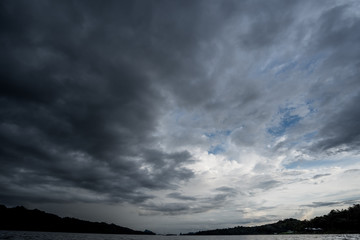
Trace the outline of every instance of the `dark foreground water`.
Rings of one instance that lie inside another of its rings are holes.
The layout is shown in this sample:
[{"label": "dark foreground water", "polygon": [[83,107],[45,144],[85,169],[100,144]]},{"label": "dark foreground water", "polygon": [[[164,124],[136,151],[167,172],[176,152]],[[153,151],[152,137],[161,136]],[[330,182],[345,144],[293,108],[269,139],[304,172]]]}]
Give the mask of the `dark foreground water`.
[{"label": "dark foreground water", "polygon": [[0,239],[17,240],[351,240],[360,239],[360,234],[340,235],[248,235],[226,236],[151,236],[129,235],[95,234],[69,233],[61,233],[39,232],[32,232],[10,231],[0,231]]}]

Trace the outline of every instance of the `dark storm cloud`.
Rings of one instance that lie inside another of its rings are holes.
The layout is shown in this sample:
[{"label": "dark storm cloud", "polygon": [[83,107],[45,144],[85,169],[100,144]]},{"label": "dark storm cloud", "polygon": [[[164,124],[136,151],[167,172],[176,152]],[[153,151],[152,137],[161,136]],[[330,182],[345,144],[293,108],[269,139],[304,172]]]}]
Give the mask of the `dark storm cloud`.
[{"label": "dark storm cloud", "polygon": [[[360,92],[358,80],[360,66],[358,46],[360,41],[359,17],[351,9],[351,3],[328,3],[309,1],[143,1],[35,1],[6,0],[0,2],[0,200],[9,205],[32,203],[127,203],[142,215],[177,215],[209,212],[213,209],[237,209],[241,207],[267,211],[254,205],[266,200],[263,193],[280,185],[334,176],[315,171],[303,178],[301,168],[319,167],[306,158],[325,151],[332,154],[344,151],[357,151],[360,142],[359,113]],[[302,159],[309,164],[299,165],[299,172],[283,169]],[[222,146],[223,152],[208,157],[209,146]],[[307,206],[332,206],[326,198]],[[192,189],[189,180],[199,183],[206,189]],[[289,109],[294,114],[281,114],[281,109]],[[255,217],[245,221],[257,221],[253,211],[246,214]],[[225,165],[211,166],[214,160]]]},{"label": "dark storm cloud", "polygon": [[360,125],[359,127],[360,111],[358,105],[359,100],[360,102],[360,91],[359,95],[354,97],[350,97],[346,105],[342,109],[332,116],[332,119],[329,119],[327,123],[321,128],[320,133],[323,139],[316,144],[314,148],[328,150],[333,148],[337,148],[332,153],[342,152],[340,151],[358,150],[357,149],[360,143]]},{"label": "dark storm cloud", "polygon": [[178,215],[187,214],[202,213],[225,206],[228,202],[237,195],[236,189],[224,186],[213,190],[213,194],[211,196],[201,197],[196,197],[184,195],[180,194],[182,193],[174,192],[169,194],[166,196],[173,199],[180,200],[178,202],[166,203],[161,204],[149,203],[143,204],[142,207],[144,211],[140,213],[143,215]]},{"label": "dark storm cloud", "polygon": [[180,200],[191,201],[195,201],[198,199],[195,197],[184,195],[182,194],[177,192],[173,192],[173,193],[168,194],[167,197],[176,199]]},{"label": "dark storm cloud", "polygon": [[229,187],[224,186],[215,189],[215,192],[220,192],[214,195],[216,196],[207,199],[207,201],[211,203],[210,204],[215,206],[219,205],[220,206],[225,204],[227,200],[228,200],[237,195],[237,193],[236,189]]},{"label": "dark storm cloud", "polygon": [[303,206],[310,207],[319,207],[330,206],[342,204],[339,202],[314,202],[311,204],[305,205]]},{"label": "dark storm cloud", "polygon": [[146,211],[140,212],[140,215],[146,216],[165,215],[177,215],[190,214],[201,213],[206,212],[212,209],[213,209],[214,206],[210,205],[198,205],[194,206],[187,203],[181,202],[177,202],[175,203],[153,204],[147,204],[142,208]]},{"label": "dark storm cloud", "polygon": [[[255,3],[252,1],[248,1],[243,5],[246,7],[246,11],[249,15],[245,19],[251,23],[247,31],[240,35],[240,40],[241,46],[245,49],[258,50],[267,46],[279,43],[285,36],[286,31],[289,26],[291,26],[293,11],[296,9],[294,5],[296,5],[298,1],[254,1],[258,3]],[[284,9],[281,13],[279,13],[279,9]]]},{"label": "dark storm cloud", "polygon": [[[0,100],[1,180],[1,199],[23,199],[27,201],[97,201],[96,195],[101,194],[101,201],[118,201],[141,202],[152,197],[143,193],[142,189],[177,189],[177,184],[194,176],[193,172],[185,166],[194,162],[188,152],[166,152],[156,148],[157,139],[153,135],[161,111],[168,106],[163,96],[161,86],[170,89],[180,85],[176,93],[191,104],[201,101],[206,95],[187,93],[201,87],[207,95],[211,89],[199,81],[189,86],[181,80],[191,74],[197,74],[193,63],[186,63],[198,41],[194,32],[198,31],[197,26],[189,23],[197,19],[196,4],[156,2],[111,2],[107,4],[75,1],[57,2],[38,1],[36,5],[26,1],[3,1],[1,5],[1,31],[0,40],[2,47],[0,78]],[[186,10],[187,17],[174,16],[175,9],[182,13]],[[178,72],[184,72],[182,77],[169,79]],[[150,77],[155,73],[157,80]],[[75,188],[71,194],[68,188]],[[76,194],[77,189],[83,194]]]},{"label": "dark storm cloud", "polygon": [[329,202],[314,202],[311,204],[304,205],[302,206],[308,207],[312,207],[316,208],[319,207],[336,206],[345,206],[349,205],[356,204],[360,201],[358,200],[353,200],[349,199],[351,200]]},{"label": "dark storm cloud", "polygon": [[314,84],[310,92],[315,99],[316,95],[319,102],[318,109],[323,116],[318,136],[320,140],[310,149],[317,150],[330,150],[334,153],[341,151],[349,151],[354,150],[359,146],[360,136],[360,130],[359,123],[360,111],[358,105],[360,98],[359,78],[360,72],[360,58],[359,51],[356,51],[360,37],[360,19],[352,14],[352,6],[345,4],[345,5],[333,7],[323,13],[320,17],[316,26],[318,34],[314,35],[310,50],[314,52],[315,48],[319,52],[327,52],[328,56],[321,66],[318,71],[320,81]]}]

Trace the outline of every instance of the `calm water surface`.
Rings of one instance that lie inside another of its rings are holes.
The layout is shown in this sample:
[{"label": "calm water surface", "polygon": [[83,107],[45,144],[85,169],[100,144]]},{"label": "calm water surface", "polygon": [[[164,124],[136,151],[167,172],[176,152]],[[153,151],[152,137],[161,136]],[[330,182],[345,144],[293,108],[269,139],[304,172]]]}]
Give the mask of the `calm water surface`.
[{"label": "calm water surface", "polygon": [[360,234],[340,235],[249,235],[227,236],[151,236],[129,235],[98,234],[67,233],[32,232],[10,231],[0,231],[0,239],[17,240],[351,240],[360,239]]}]

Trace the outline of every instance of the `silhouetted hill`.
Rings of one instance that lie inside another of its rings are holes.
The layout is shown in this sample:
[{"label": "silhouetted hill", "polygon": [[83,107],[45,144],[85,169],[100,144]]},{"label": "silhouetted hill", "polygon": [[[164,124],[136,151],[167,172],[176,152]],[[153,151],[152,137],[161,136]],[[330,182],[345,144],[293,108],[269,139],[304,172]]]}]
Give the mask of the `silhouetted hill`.
[{"label": "silhouetted hill", "polygon": [[11,230],[34,231],[64,232],[91,233],[100,233],[123,234],[138,234],[155,235],[149,230],[142,232],[119,226],[112,224],[86,221],[68,217],[62,218],[56,215],[47,213],[36,209],[34,210],[29,210],[21,206],[13,208],[8,208],[4,205],[0,205],[0,230]]},{"label": "silhouetted hill", "polygon": [[232,228],[211,230],[185,234],[186,235],[236,235],[259,234],[268,234],[295,233],[299,234],[316,233],[360,233],[360,205],[358,204],[343,210],[332,210],[329,214],[309,220],[302,221],[294,219],[287,219],[279,221],[275,223],[251,227],[246,227],[240,226]]}]

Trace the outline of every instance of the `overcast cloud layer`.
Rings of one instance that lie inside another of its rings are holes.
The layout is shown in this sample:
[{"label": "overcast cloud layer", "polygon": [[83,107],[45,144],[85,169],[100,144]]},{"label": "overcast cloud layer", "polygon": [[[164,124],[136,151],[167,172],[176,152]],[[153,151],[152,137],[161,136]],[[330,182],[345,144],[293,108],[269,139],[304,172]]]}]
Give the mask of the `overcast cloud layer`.
[{"label": "overcast cloud layer", "polygon": [[38,208],[62,215],[109,222],[141,230],[146,228],[159,232],[176,232],[266,223],[289,217],[303,219],[326,213],[329,209],[347,207],[360,201],[360,1],[210,1],[4,1],[0,2],[0,202],[9,206],[24,205],[30,208]]}]

